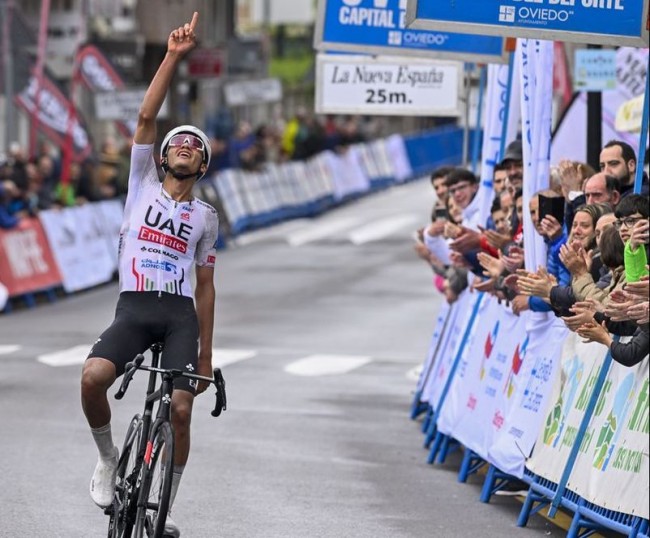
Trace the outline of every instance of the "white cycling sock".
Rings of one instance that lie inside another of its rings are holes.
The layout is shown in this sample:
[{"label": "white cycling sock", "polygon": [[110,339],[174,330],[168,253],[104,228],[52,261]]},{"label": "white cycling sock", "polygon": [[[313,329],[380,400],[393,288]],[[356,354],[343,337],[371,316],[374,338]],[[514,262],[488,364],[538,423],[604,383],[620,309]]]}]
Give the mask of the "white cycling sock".
[{"label": "white cycling sock", "polygon": [[110,422],[106,425],[99,428],[91,428],[91,431],[99,452],[99,455],[102,460],[107,460],[115,458],[115,446],[113,443]]},{"label": "white cycling sock", "polygon": [[172,477],[172,483],[171,488],[170,499],[169,510],[171,510],[175,499],[185,466],[175,465],[174,470]]}]

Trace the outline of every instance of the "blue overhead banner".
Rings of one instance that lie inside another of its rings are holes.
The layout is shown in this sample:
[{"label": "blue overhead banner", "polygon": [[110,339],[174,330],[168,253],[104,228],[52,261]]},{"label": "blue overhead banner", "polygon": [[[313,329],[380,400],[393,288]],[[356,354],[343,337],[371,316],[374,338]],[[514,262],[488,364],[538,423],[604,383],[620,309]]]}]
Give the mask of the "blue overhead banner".
[{"label": "blue overhead banner", "polygon": [[322,51],[336,51],[357,53],[454,59],[470,62],[485,63],[506,63],[505,38],[483,35],[453,33],[445,31],[428,31],[407,29],[405,23],[407,0],[319,0],[314,43],[315,48]]},{"label": "blue overhead banner", "polygon": [[514,37],[523,37],[584,43],[644,47],[648,47],[648,0],[407,0],[407,14],[406,23],[409,28],[445,31],[454,31]]}]

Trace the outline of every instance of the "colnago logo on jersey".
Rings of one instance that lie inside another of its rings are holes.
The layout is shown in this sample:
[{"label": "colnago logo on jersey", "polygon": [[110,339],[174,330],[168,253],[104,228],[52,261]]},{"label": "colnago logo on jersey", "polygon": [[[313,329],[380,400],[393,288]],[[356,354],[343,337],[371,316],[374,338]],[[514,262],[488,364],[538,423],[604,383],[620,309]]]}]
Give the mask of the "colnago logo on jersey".
[{"label": "colnago logo on jersey", "polygon": [[189,238],[193,227],[189,224],[185,223],[175,224],[171,218],[165,219],[160,211],[155,210],[150,204],[146,212],[144,222],[149,226],[141,226],[137,239],[158,244],[185,254],[187,251]]}]

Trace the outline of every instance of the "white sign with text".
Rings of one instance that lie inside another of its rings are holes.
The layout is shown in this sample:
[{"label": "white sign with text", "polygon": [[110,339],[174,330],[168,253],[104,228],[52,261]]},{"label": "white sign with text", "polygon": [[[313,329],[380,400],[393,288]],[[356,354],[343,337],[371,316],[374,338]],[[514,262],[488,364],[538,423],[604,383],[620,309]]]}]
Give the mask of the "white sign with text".
[{"label": "white sign with text", "polygon": [[460,115],[460,102],[459,97],[462,80],[461,64],[457,62],[408,58],[319,54],[317,60],[316,109],[318,113],[386,115],[448,116],[455,117]]}]

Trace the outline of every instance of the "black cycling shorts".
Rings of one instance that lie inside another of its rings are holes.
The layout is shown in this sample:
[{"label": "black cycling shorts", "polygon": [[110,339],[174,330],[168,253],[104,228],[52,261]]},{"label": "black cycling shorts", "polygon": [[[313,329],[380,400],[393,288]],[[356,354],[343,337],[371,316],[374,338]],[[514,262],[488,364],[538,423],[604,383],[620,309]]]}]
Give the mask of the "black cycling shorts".
[{"label": "black cycling shorts", "polygon": [[[90,351],[88,358],[101,358],[109,360],[115,365],[118,378],[123,374],[127,363],[133,360],[136,355],[145,352],[153,343],[160,342],[164,344],[161,360],[161,368],[184,370],[193,373],[197,373],[199,327],[194,303],[191,298],[162,292],[122,292],[119,297],[114,320],[110,327],[103,332]],[[195,394],[196,381],[180,377],[175,380],[175,389],[182,389]]]}]

